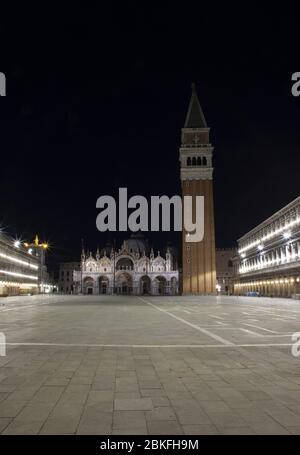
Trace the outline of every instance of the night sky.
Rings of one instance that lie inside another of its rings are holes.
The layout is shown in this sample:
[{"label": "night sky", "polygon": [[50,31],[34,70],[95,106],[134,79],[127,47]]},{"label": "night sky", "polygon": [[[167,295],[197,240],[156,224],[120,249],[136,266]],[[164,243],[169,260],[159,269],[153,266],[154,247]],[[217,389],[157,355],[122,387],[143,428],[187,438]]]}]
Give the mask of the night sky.
[{"label": "night sky", "polygon": [[[214,178],[216,237],[218,247],[235,246],[239,237],[299,195],[300,135],[299,129],[300,99],[291,95],[291,74],[300,70],[299,27],[300,14],[295,11],[272,6],[272,10],[266,9],[251,1],[251,8],[220,9],[219,2],[209,8],[200,2],[164,2],[165,6],[149,9],[144,3],[126,2],[104,7],[101,1],[96,6],[87,8],[74,3],[63,6],[30,11],[27,5],[16,12],[8,11],[0,17],[0,70],[7,75],[7,96],[0,98],[0,140],[1,164],[0,221],[6,232],[28,239],[39,233],[42,239],[51,242],[50,262],[79,258],[82,237],[91,250],[103,245],[109,236],[96,231],[96,200],[101,194],[115,195],[120,186],[128,187],[129,195],[180,195],[179,162],[180,130],[183,126],[191,92],[191,81],[196,82],[199,99],[211,132],[211,141],[214,146]],[[179,246],[180,234],[159,233],[148,236],[157,249],[170,240]]]}]

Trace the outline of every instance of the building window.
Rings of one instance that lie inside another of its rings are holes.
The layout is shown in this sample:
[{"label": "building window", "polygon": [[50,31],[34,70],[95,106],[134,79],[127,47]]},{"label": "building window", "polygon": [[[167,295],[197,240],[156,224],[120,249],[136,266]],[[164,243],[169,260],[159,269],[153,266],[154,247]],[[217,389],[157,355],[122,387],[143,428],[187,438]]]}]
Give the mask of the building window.
[{"label": "building window", "polygon": [[202,157],[198,157],[197,160],[197,166],[201,166],[202,163],[201,158]]},{"label": "building window", "polygon": [[189,156],[187,159],[187,166],[191,166],[191,159]]},{"label": "building window", "polygon": [[197,162],[196,157],[193,157],[192,160],[192,165],[195,166],[197,165]]},{"label": "building window", "polygon": [[205,167],[207,164],[207,158],[205,157],[203,157],[202,163]]}]

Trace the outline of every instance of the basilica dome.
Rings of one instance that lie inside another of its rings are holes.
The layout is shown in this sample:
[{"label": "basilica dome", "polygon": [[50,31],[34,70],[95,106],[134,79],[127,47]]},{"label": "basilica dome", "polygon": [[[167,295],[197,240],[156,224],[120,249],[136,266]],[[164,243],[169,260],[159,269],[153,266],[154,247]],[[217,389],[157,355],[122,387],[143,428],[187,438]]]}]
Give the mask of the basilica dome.
[{"label": "basilica dome", "polygon": [[107,241],[105,245],[100,251],[100,256],[103,257],[104,255],[109,256],[110,256],[111,252],[113,248],[113,244],[111,242]]},{"label": "basilica dome", "polygon": [[147,255],[149,251],[148,241],[145,239],[142,233],[133,233],[130,237],[130,238],[125,240],[123,243],[123,248],[127,250],[130,253],[134,253],[132,254],[138,253],[139,255],[143,255],[145,251],[146,256]]}]

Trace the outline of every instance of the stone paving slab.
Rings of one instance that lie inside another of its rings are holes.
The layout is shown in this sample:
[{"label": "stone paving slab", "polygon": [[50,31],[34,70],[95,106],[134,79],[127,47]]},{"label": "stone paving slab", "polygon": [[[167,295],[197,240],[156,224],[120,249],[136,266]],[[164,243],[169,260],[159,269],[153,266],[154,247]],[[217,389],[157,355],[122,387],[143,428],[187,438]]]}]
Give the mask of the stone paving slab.
[{"label": "stone paving slab", "polygon": [[162,434],[300,434],[300,360],[291,355],[291,333],[300,331],[300,302],[281,299],[190,297],[143,298],[118,296],[56,296],[45,299],[35,298],[29,309],[19,298],[13,304],[13,311],[0,310],[1,327],[7,334],[7,345],[7,357],[0,357],[0,433],[5,434]]},{"label": "stone paving slab", "polygon": [[127,399],[116,399],[114,403],[114,406],[115,410],[124,411],[132,411],[145,410],[145,411],[154,409],[153,408],[153,406],[151,398],[131,398]]}]

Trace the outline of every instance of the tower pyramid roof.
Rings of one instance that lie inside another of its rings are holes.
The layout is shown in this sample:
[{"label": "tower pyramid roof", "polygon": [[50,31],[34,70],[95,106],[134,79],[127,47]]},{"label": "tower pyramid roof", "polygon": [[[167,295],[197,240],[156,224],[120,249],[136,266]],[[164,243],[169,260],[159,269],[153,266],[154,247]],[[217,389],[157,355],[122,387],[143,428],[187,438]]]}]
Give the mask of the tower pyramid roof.
[{"label": "tower pyramid roof", "polygon": [[185,122],[184,127],[185,128],[207,128],[207,124],[197,95],[196,88],[195,84],[193,82],[192,87],[192,93]]}]

